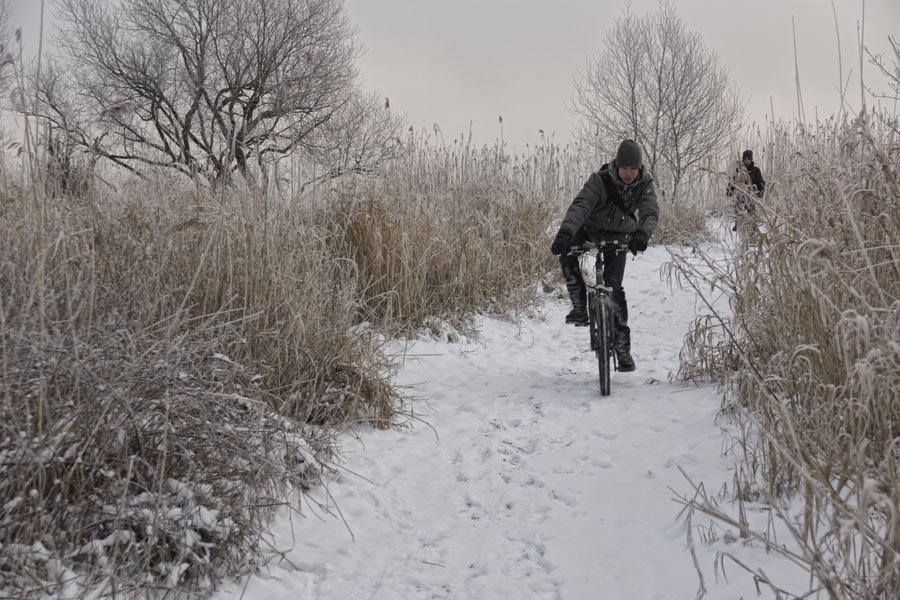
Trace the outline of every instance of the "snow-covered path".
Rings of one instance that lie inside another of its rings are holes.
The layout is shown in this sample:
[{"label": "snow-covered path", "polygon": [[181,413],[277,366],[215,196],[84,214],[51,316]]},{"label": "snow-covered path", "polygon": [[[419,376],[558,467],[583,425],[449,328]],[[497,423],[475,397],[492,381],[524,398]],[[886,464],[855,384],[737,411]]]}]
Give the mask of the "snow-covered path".
[{"label": "snow-covered path", "polygon": [[[731,458],[722,456],[722,431],[714,419],[721,400],[716,390],[669,383],[688,324],[696,312],[693,292],[670,289],[659,278],[658,267],[668,256],[664,249],[653,248],[628,264],[626,272],[636,372],[613,374],[613,395],[600,397],[594,355],[588,350],[586,329],[562,325],[567,306],[561,299],[547,302],[542,317],[516,324],[484,319],[479,340],[420,339],[410,343],[397,381],[420,400],[415,409],[423,421],[404,431],[373,431],[341,440],[346,470],[327,489],[347,523],[307,507],[304,520],[294,516],[293,533],[286,517],[276,524],[278,548],[287,549],[284,560],[272,560],[260,574],[224,587],[215,598],[292,599],[299,598],[338,599],[674,599],[695,598],[700,584],[687,544],[686,527],[674,494],[689,494],[691,488],[678,468],[712,492],[731,482]],[[697,551],[709,598],[757,598],[757,589],[749,575],[730,566],[727,581],[717,580],[713,567],[716,551],[724,549],[763,562],[768,575],[803,582],[802,574],[758,550],[718,541],[705,545],[697,534]],[[312,493],[326,503],[324,490]]]}]

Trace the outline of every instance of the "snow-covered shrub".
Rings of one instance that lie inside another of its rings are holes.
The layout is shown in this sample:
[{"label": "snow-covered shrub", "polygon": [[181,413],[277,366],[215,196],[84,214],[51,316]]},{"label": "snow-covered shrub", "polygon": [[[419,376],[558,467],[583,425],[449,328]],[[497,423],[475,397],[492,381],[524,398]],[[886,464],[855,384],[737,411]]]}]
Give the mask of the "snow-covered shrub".
[{"label": "snow-covered shrub", "polygon": [[699,272],[683,257],[676,262],[700,290],[725,291],[730,299],[730,313],[709,315],[697,321],[686,346],[682,374],[691,378],[712,377],[730,385],[735,395],[726,408],[746,427],[741,445],[746,462],[737,478],[738,499],[765,500],[777,506],[776,498],[801,495],[804,508],[799,516],[778,512],[789,524],[817,586],[834,598],[896,598],[900,592],[900,436],[900,252],[900,134],[893,119],[865,113],[852,120],[832,120],[814,127],[773,127],[765,143],[771,191],[759,207],[760,233],[751,245],[738,244],[730,262],[707,256],[707,281],[697,281]]},{"label": "snow-covered shrub", "polygon": [[182,589],[211,584],[227,570],[239,567],[257,550],[262,529],[272,508],[283,503],[288,491],[316,483],[320,474],[315,451],[306,440],[311,433],[273,413],[252,381],[254,373],[213,353],[215,342],[187,334],[179,340],[161,338],[149,332],[136,336],[100,315],[92,336],[46,335],[38,339],[7,329],[2,338],[6,373],[2,386],[2,420],[0,424],[0,569],[0,596],[67,595],[74,587],[98,586],[112,593],[140,585],[149,588]]},{"label": "snow-covered shrub", "polygon": [[551,222],[561,217],[561,198],[572,199],[575,185],[580,189],[583,174],[574,174],[568,152],[549,142],[516,156],[509,155],[502,144],[475,148],[460,138],[451,145],[439,145],[411,133],[402,154],[381,177],[345,181],[326,208],[326,222],[333,255],[346,257],[359,273],[362,317],[380,327],[410,335],[434,317],[464,328],[467,317],[478,311],[511,313],[535,303],[534,282],[554,266],[549,250]]},{"label": "snow-covered shrub", "polygon": [[0,216],[0,597],[72,597],[94,585],[119,598],[154,588],[183,591],[214,584],[218,578],[251,562],[265,537],[270,512],[322,476],[321,456],[331,456],[333,432],[349,423],[389,424],[397,396],[389,384],[390,360],[380,352],[374,335],[350,331],[355,315],[352,275],[322,251],[321,239],[300,215],[273,219],[253,195],[185,191],[160,182],[128,186],[116,196],[66,200],[28,195],[7,199]]}]

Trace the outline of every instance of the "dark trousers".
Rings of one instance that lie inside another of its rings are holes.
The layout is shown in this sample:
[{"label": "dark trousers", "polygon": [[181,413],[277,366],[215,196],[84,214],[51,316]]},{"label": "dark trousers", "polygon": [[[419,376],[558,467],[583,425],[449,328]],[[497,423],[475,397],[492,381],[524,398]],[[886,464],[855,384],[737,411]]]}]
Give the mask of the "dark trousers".
[{"label": "dark trousers", "polygon": [[[628,325],[628,309],[625,293],[622,286],[627,258],[627,252],[603,252],[604,257],[603,272],[597,274],[598,278],[602,277],[604,284],[613,290],[611,295],[613,302],[616,307],[615,324],[616,351],[630,351],[630,329]],[[573,304],[582,306],[586,305],[586,287],[578,259],[572,255],[560,255],[560,263],[568,292]],[[571,245],[579,245],[586,240],[582,231],[573,240]]]}]

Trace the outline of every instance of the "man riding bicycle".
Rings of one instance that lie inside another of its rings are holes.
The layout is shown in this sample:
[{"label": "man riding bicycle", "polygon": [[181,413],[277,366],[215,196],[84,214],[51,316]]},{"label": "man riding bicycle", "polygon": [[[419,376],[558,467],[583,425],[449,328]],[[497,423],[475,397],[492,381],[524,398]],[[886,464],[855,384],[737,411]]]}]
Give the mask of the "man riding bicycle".
[{"label": "man riding bicycle", "polygon": [[[634,255],[645,250],[658,222],[658,205],[652,175],[643,166],[640,146],[634,140],[626,139],[621,142],[613,162],[603,165],[598,172],[591,174],[584,186],[569,207],[551,247],[551,252],[559,257],[573,309],[566,315],[566,324],[587,325],[589,321],[586,298],[586,287],[577,258],[568,254],[570,248],[589,239],[597,243],[611,239],[627,243],[628,248]],[[633,371],[636,365],[630,353],[631,345],[627,303],[622,285],[627,255],[609,248],[604,254],[603,283],[613,289],[612,298],[617,308],[615,335],[615,348],[620,371]]]}]

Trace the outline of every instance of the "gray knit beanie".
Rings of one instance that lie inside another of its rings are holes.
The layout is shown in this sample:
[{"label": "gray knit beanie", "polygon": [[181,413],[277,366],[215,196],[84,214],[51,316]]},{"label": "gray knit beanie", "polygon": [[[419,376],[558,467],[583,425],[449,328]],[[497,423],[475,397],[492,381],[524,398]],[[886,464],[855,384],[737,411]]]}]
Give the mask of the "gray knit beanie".
[{"label": "gray knit beanie", "polygon": [[615,161],[617,167],[625,167],[642,168],[642,156],[640,146],[632,139],[626,139],[621,142],[617,152]]}]

